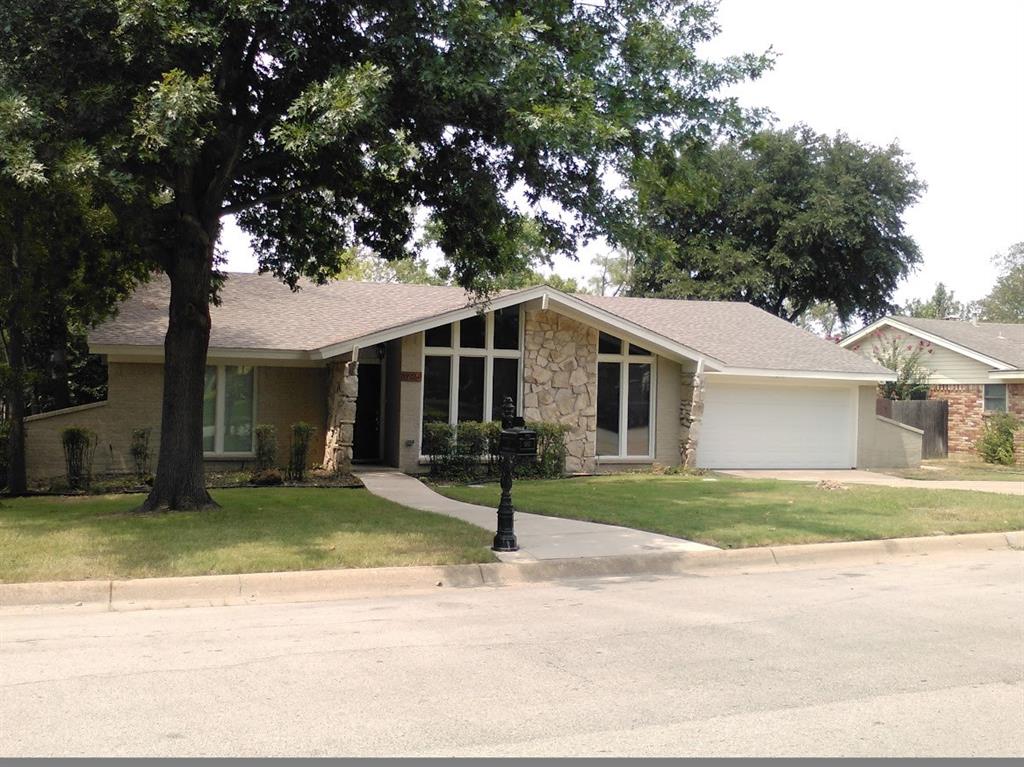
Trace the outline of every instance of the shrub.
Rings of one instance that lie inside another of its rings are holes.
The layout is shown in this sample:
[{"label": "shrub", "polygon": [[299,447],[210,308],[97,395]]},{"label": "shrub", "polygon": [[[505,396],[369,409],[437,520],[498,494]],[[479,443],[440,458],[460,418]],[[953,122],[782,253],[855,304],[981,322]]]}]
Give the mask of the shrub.
[{"label": "shrub", "polygon": [[305,477],[308,452],[314,430],[313,426],[305,422],[300,421],[292,424],[291,428],[292,436],[288,469],[288,479],[295,481],[303,481]]},{"label": "shrub", "polygon": [[1014,461],[1014,432],[1019,427],[1020,423],[1014,415],[1009,413],[998,413],[986,417],[984,426],[976,447],[982,459],[986,462],[995,464],[1012,465]]},{"label": "shrub", "polygon": [[537,432],[538,452],[537,459],[530,461],[521,461],[517,467],[516,476],[535,478],[559,478],[564,474],[567,449],[565,442],[565,437],[569,430],[569,426],[563,423],[531,421],[526,425]]},{"label": "shrub", "polygon": [[134,466],[136,477],[141,481],[145,481],[150,475],[150,465],[151,461],[150,444],[151,428],[138,428],[133,430],[131,436],[130,453]]},{"label": "shrub", "polygon": [[283,483],[284,479],[280,471],[276,468],[272,467],[254,471],[250,477],[250,483],[254,485],[263,486],[268,486],[279,485]]},{"label": "shrub", "polygon": [[[481,476],[496,477],[500,472],[499,439],[501,424],[497,421],[484,422],[464,421],[454,427],[446,423],[428,423],[424,425],[423,451],[430,463],[432,477],[450,481],[469,481]],[[538,455],[536,459],[519,458],[515,463],[515,477],[556,478],[563,475],[566,456],[565,436],[569,429],[567,425],[558,423],[529,422],[528,427],[538,432]]]},{"label": "shrub", "polygon": [[69,427],[62,431],[62,442],[66,465],[66,479],[69,488],[73,490],[87,489],[91,480],[93,457],[98,440],[97,435],[90,430],[80,427]]},{"label": "shrub", "polygon": [[439,478],[446,478],[450,473],[455,460],[455,430],[451,425],[441,422],[427,422],[423,428],[423,454],[428,457],[432,475]]},{"label": "shrub", "polygon": [[255,455],[255,473],[259,473],[276,467],[278,449],[276,427],[268,424],[261,424],[256,426],[255,431],[256,446]]}]

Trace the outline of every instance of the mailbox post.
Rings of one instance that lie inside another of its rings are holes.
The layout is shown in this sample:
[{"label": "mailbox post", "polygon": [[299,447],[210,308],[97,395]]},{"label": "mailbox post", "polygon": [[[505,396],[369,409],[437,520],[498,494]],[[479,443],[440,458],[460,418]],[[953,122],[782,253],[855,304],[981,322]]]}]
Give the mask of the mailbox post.
[{"label": "mailbox post", "polygon": [[535,431],[526,428],[524,418],[515,416],[515,407],[510,397],[505,397],[502,410],[503,414],[499,443],[501,499],[497,511],[497,530],[492,547],[493,551],[510,552],[519,550],[514,530],[514,508],[511,498],[512,477],[516,457],[535,457],[537,453],[537,435]]}]

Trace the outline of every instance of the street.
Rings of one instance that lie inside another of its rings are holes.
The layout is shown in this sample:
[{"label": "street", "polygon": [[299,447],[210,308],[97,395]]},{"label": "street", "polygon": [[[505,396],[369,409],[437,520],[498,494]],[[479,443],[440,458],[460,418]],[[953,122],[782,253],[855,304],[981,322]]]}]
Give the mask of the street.
[{"label": "street", "polygon": [[332,602],[125,612],[28,611],[0,613],[0,755],[326,755],[633,755],[1024,756],[1024,558],[1018,551],[926,556],[910,562],[744,574],[591,580],[505,588],[439,589],[432,594]]}]

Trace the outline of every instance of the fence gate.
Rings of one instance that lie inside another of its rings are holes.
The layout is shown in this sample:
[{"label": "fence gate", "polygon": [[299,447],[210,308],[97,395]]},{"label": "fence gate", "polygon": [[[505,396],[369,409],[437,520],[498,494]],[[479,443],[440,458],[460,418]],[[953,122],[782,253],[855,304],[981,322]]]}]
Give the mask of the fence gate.
[{"label": "fence gate", "polygon": [[876,403],[876,413],[907,425],[924,430],[922,446],[922,458],[945,458],[948,454],[948,402],[944,400],[900,400],[878,399]]}]

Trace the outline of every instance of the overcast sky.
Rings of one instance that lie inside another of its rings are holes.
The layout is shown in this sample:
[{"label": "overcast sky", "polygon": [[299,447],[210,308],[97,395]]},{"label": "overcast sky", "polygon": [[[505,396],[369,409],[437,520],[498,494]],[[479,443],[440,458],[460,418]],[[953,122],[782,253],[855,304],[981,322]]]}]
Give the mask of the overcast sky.
[{"label": "overcast sky", "polygon": [[[703,52],[712,58],[740,52],[760,52],[772,45],[779,56],[775,68],[760,80],[737,87],[733,92],[748,106],[767,106],[776,114],[780,127],[803,121],[819,132],[833,133],[840,129],[855,139],[883,146],[897,139],[929,188],[905,219],[922,252],[923,264],[898,290],[897,301],[930,295],[935,283],[942,280],[962,299],[976,300],[987,293],[995,277],[990,257],[1024,238],[1024,2],[1017,0],[976,0],[971,3],[917,0],[722,0],[718,16],[723,32]],[[229,224],[222,239],[231,270],[250,271],[256,267],[244,235]],[[577,262],[561,258],[555,268],[560,274],[584,278],[593,272],[588,261],[599,245],[582,250]]]}]

